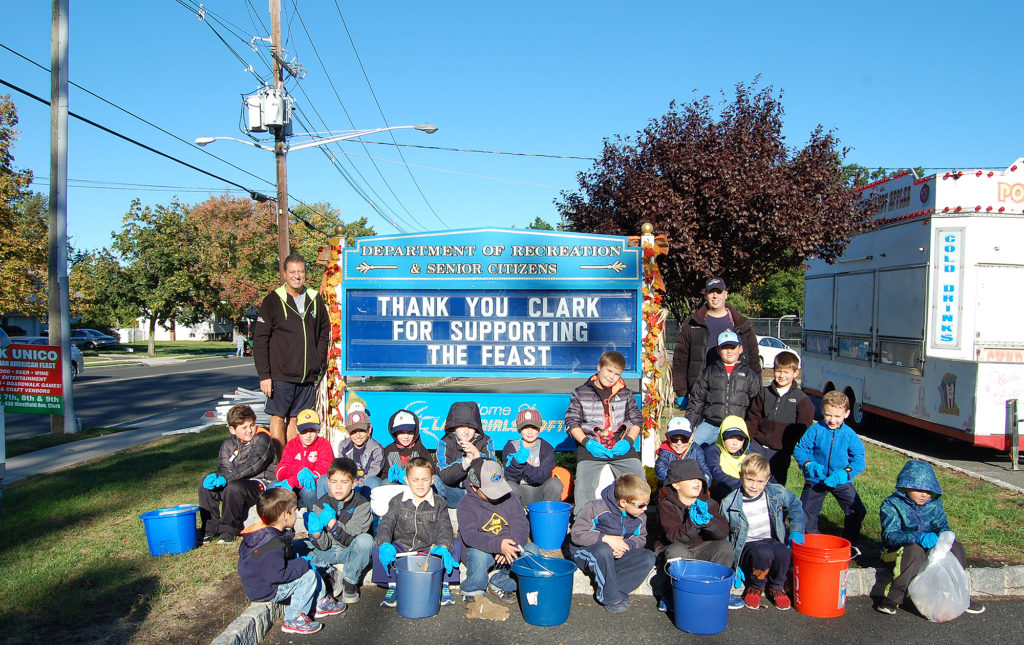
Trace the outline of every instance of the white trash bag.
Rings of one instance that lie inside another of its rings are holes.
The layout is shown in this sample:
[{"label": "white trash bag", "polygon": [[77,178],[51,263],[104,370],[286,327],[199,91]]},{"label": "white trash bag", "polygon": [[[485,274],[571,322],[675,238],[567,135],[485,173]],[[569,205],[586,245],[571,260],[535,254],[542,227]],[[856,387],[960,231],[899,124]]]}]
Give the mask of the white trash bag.
[{"label": "white trash bag", "polygon": [[943,531],[938,538],[937,544],[930,550],[925,568],[910,583],[908,593],[915,606],[922,615],[930,621],[940,623],[955,619],[967,609],[970,603],[970,579],[958,560],[949,552],[956,535],[951,531]]}]

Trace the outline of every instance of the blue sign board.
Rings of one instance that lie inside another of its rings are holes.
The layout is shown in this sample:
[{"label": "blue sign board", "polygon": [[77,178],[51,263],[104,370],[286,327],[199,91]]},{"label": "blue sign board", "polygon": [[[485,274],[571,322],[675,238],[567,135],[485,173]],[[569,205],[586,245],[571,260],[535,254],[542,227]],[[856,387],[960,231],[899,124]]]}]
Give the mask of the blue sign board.
[{"label": "blue sign board", "polygon": [[371,417],[373,438],[385,446],[394,443],[386,425],[392,414],[401,409],[410,409],[420,418],[420,436],[428,450],[435,450],[439,439],[444,435],[444,423],[451,404],[457,401],[471,400],[479,404],[484,433],[492,439],[495,451],[500,452],[509,440],[519,438],[514,422],[519,411],[533,406],[540,412],[543,423],[539,436],[554,446],[556,450],[575,450],[577,444],[568,434],[564,421],[571,394],[528,394],[421,392],[358,391],[359,396],[366,402],[366,408]]},{"label": "blue sign board", "polygon": [[344,251],[342,292],[344,373],[348,375],[388,375],[423,374],[572,377],[592,374],[603,351],[615,349],[626,357],[625,377],[639,376],[640,288],[641,276],[639,248],[627,246],[625,237],[493,229],[475,229],[411,235],[379,236],[358,239],[355,246]]}]

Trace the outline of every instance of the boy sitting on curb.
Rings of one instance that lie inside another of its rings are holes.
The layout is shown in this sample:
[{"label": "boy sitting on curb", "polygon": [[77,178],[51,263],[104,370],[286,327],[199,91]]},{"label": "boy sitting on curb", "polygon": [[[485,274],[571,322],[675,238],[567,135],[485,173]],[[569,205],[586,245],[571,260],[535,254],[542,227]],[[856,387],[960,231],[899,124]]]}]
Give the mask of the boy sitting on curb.
[{"label": "boy sitting on curb", "polygon": [[502,452],[502,462],[505,468],[505,475],[521,505],[525,510],[530,503],[540,501],[559,501],[563,490],[562,483],[553,473],[555,465],[554,450],[550,443],[538,437],[543,421],[538,410],[531,408],[519,411],[516,418],[516,428],[522,437],[518,440],[509,440]]}]

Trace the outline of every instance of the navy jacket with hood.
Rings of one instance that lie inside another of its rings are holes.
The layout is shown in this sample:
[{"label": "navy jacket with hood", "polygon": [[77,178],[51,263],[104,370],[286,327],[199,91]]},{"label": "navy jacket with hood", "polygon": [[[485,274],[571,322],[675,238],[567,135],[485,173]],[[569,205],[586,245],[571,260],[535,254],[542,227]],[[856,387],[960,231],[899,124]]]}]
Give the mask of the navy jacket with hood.
[{"label": "navy jacket with hood", "polygon": [[278,585],[294,581],[310,570],[310,565],[305,559],[297,557],[292,545],[294,534],[291,530],[283,531],[269,526],[253,532],[243,534],[239,549],[238,572],[247,597],[254,602],[275,600]]},{"label": "navy jacket with hood", "polygon": [[430,462],[436,473],[437,469],[433,454],[429,452],[422,442],[419,431],[419,417],[410,410],[397,410],[390,418],[388,424],[389,432],[393,438],[398,434],[394,430],[394,419],[401,412],[406,412],[414,418],[416,423],[416,429],[413,442],[408,447],[400,447],[396,441],[384,448],[384,465],[381,476],[386,478],[390,467],[396,464],[404,468],[408,461],[414,457],[424,457]]},{"label": "navy jacket with hood", "polygon": [[632,549],[644,549],[647,540],[646,513],[641,513],[639,517],[634,517],[621,510],[613,492],[616,484],[612,483],[603,490],[599,499],[588,502],[579,512],[570,532],[570,551],[573,556],[578,548],[592,546],[598,543],[604,535],[615,535],[623,537]]},{"label": "navy jacket with hood", "polygon": [[442,482],[448,486],[459,486],[467,478],[467,470],[471,460],[466,459],[455,433],[456,427],[469,427],[477,431],[470,442],[480,451],[480,457],[493,460],[494,456],[493,441],[482,432],[482,423],[478,405],[474,402],[460,401],[452,404],[448,413],[445,424],[445,434],[439,442],[436,453],[436,458]]},{"label": "navy jacket with hood", "polygon": [[[939,533],[950,529],[941,498],[942,490],[931,466],[924,461],[910,460],[902,469],[897,478],[896,491],[884,500],[880,507],[881,536],[883,549],[894,550],[909,544],[915,543],[920,535],[933,532]],[[907,489],[931,492],[932,498],[921,506],[913,502],[906,494]]]}]

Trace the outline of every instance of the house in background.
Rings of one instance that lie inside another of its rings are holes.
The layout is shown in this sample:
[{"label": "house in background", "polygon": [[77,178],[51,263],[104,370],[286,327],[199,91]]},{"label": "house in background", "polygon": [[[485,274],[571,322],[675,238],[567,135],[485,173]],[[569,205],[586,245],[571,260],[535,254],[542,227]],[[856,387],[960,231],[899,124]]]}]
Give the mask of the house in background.
[{"label": "house in background", "polygon": [[[209,319],[193,326],[188,326],[180,324],[171,324],[167,321],[155,325],[154,340],[161,341],[190,341],[233,340],[235,332],[234,326],[231,320],[224,318],[218,318],[211,316]],[[117,330],[117,335],[121,343],[145,342],[149,340],[149,326],[150,322],[148,318],[141,317],[136,320],[136,326],[129,328],[121,328]]]}]

